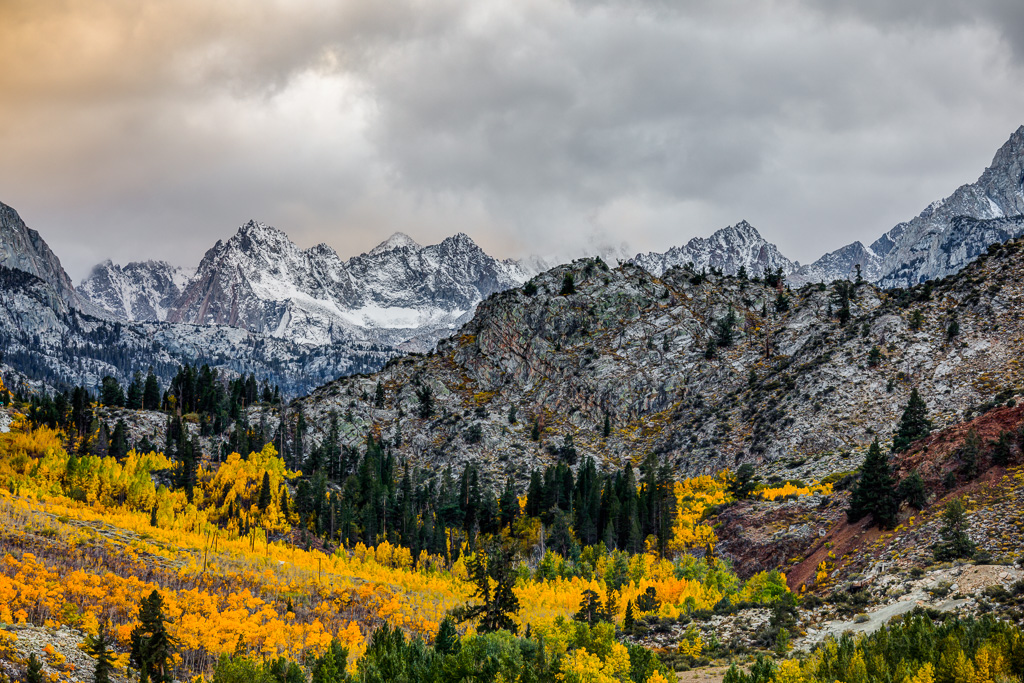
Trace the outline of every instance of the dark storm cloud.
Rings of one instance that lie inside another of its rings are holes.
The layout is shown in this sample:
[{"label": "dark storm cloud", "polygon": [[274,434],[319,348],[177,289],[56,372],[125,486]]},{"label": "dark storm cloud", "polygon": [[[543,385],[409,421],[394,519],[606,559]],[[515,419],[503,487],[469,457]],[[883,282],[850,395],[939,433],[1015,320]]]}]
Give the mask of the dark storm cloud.
[{"label": "dark storm cloud", "polygon": [[12,204],[48,239],[77,280],[99,259],[160,258],[193,265],[205,249],[250,217],[276,224],[305,246],[325,240],[345,256],[365,250],[397,229],[429,242],[461,229],[499,254],[579,253],[597,245],[661,250],[745,217],[791,256],[806,262],[855,238],[869,240],[977,175],[1021,119],[1020,62],[1023,12],[1015,3],[984,0],[974,9],[954,2],[850,3],[844,7],[822,0],[749,2],[567,2],[557,0],[341,2],[7,2],[0,11],[0,149],[0,200]]}]

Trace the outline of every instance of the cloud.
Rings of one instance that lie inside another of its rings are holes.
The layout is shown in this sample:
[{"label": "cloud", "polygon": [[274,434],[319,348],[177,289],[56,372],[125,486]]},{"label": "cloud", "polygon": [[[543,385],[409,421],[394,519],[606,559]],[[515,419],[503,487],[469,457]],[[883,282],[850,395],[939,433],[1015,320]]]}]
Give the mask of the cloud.
[{"label": "cloud", "polygon": [[807,261],[854,239],[868,240],[979,174],[998,146],[1021,122],[1019,27],[1024,14],[1015,3],[985,0],[969,11],[962,3],[829,3],[813,0],[667,2],[511,0],[397,0],[385,3],[179,0],[173,3],[69,0],[62,2],[8,1],[0,9],[0,84],[6,100],[0,107],[1,196],[48,239],[76,279],[100,259],[162,258],[187,265],[249,217],[276,224],[304,246],[325,240],[344,257],[365,250],[398,229],[425,243],[462,230],[498,255],[579,254],[597,244],[657,251],[745,218],[794,258]]}]

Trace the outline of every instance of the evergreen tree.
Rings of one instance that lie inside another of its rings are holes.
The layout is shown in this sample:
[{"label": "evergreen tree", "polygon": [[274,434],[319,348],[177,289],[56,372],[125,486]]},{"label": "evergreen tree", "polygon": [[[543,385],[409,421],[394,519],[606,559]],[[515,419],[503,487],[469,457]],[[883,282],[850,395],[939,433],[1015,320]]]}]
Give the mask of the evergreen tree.
[{"label": "evergreen tree", "polygon": [[460,622],[479,618],[478,633],[484,633],[505,630],[516,633],[517,627],[510,617],[520,610],[519,600],[514,591],[517,574],[514,566],[515,552],[510,543],[493,540],[467,559],[466,564],[470,580],[475,586],[474,596],[481,604],[467,604],[453,610],[453,616]]},{"label": "evergreen tree", "polygon": [[269,473],[265,471],[263,477],[258,503],[258,506],[261,511],[265,511],[270,505],[272,501],[271,483]]},{"label": "evergreen tree", "polygon": [[457,654],[461,647],[461,644],[454,620],[450,616],[446,616],[439,626],[437,634],[435,638],[434,645],[435,652],[441,655],[452,655]]},{"label": "evergreen tree", "polygon": [[46,679],[42,670],[42,663],[34,652],[30,656],[27,665],[26,675],[24,679],[26,683],[46,683]]},{"label": "evergreen tree", "polygon": [[121,386],[115,378],[109,375],[102,378],[101,382],[100,401],[103,405],[113,407],[124,407],[125,403],[125,396]]},{"label": "evergreen tree", "polygon": [[982,440],[974,427],[971,427],[966,436],[963,444],[959,452],[961,463],[961,472],[968,479],[974,479],[979,474],[979,459],[981,455],[982,445]]},{"label": "evergreen tree", "polygon": [[144,389],[142,377],[140,372],[136,371],[130,384],[127,393],[125,403],[125,407],[130,409],[137,410],[143,408],[143,397]]},{"label": "evergreen tree", "polygon": [[516,406],[513,404],[510,406],[507,419],[509,424],[517,424],[517,413]]},{"label": "evergreen tree", "polygon": [[909,320],[909,325],[910,329],[915,331],[920,330],[924,322],[924,317],[922,311],[919,309],[915,309],[911,314]]},{"label": "evergreen tree", "polygon": [[583,591],[578,612],[573,616],[573,620],[585,623],[592,626],[601,620],[602,612],[601,602],[598,594],[589,588]]},{"label": "evergreen tree", "polygon": [[610,415],[605,412],[603,428],[602,431],[602,435],[606,438],[610,436],[612,431],[611,424]]},{"label": "evergreen tree", "polygon": [[727,314],[716,323],[716,344],[720,347],[729,347],[734,343],[735,335],[734,329],[737,319],[734,309],[730,306]]},{"label": "evergreen tree", "polygon": [[902,415],[900,423],[894,436],[893,445],[893,452],[901,452],[907,450],[912,442],[927,436],[931,430],[931,423],[927,416],[927,406],[915,386],[912,390],[910,397]]},{"label": "evergreen tree", "polygon": [[131,664],[140,671],[140,683],[169,683],[173,682],[172,663],[176,641],[168,634],[163,613],[163,600],[158,591],[154,590],[141,603],[138,618],[140,624],[131,631]]},{"label": "evergreen tree", "polygon": [[627,633],[631,633],[635,624],[634,604],[632,600],[628,601],[623,621],[623,631]]},{"label": "evergreen tree", "polygon": [[110,438],[109,447],[109,454],[113,457],[119,459],[123,459],[127,454],[129,450],[129,445],[127,441],[127,427],[123,419],[118,419],[113,432]]},{"label": "evergreen tree", "polygon": [[919,473],[915,471],[906,478],[900,482],[898,489],[898,498],[905,501],[912,507],[918,510],[922,510],[927,503],[927,492],[923,479]]},{"label": "evergreen tree", "polygon": [[86,641],[86,652],[96,660],[93,683],[109,683],[111,674],[114,670],[114,656],[111,650],[113,643],[105,626],[102,624],[96,636],[87,636]]},{"label": "evergreen tree", "polygon": [[847,516],[850,522],[855,522],[869,514],[873,515],[874,522],[883,528],[891,528],[895,523],[898,510],[898,502],[896,498],[896,483],[892,475],[887,457],[882,451],[876,437],[860,469],[860,478],[852,494]]},{"label": "evergreen tree", "polygon": [[499,502],[500,525],[502,529],[512,524],[519,515],[520,511],[518,498],[515,491],[512,479],[513,478],[509,477]]},{"label": "evergreen tree", "polygon": [[416,390],[415,394],[419,402],[418,411],[418,416],[422,419],[428,419],[433,415],[434,409],[434,399],[432,387],[425,384]]},{"label": "evergreen tree", "polygon": [[753,465],[749,463],[743,463],[738,469],[735,475],[729,483],[728,488],[731,495],[738,500],[749,498],[753,493],[758,483]]},{"label": "evergreen tree", "polygon": [[1010,463],[1012,456],[1013,439],[1009,431],[1002,431],[994,445],[992,456],[993,463],[1000,466],[1005,466]]},{"label": "evergreen tree", "polygon": [[576,291],[573,273],[567,273],[564,274],[562,286],[559,294],[562,296],[573,295]]},{"label": "evergreen tree", "polygon": [[378,408],[383,408],[385,404],[385,391],[382,384],[379,380],[376,385],[375,394],[375,406]]},{"label": "evergreen tree", "polygon": [[947,340],[951,342],[959,335],[960,331],[960,327],[958,322],[955,316],[949,323],[946,330]]},{"label": "evergreen tree", "polygon": [[531,440],[536,441],[540,441],[540,430],[538,417],[534,419],[531,431]]},{"label": "evergreen tree", "polygon": [[143,396],[143,408],[146,410],[156,410],[160,408],[161,399],[159,383],[151,367],[145,381]]},{"label": "evergreen tree", "polygon": [[[781,313],[788,311],[790,307],[789,297],[783,292],[779,291],[777,294],[774,304],[774,308],[776,312]],[[762,310],[762,316],[766,316],[766,311]]]},{"label": "evergreen tree", "polygon": [[943,516],[944,525],[940,530],[941,542],[935,545],[934,552],[935,558],[940,561],[947,561],[973,557],[976,551],[976,546],[971,540],[968,534],[968,525],[966,517],[966,509],[962,500],[957,498],[947,504]]},{"label": "evergreen tree", "polygon": [[869,352],[868,357],[868,367],[876,367],[880,364],[882,356],[881,351],[878,346],[873,346]]}]

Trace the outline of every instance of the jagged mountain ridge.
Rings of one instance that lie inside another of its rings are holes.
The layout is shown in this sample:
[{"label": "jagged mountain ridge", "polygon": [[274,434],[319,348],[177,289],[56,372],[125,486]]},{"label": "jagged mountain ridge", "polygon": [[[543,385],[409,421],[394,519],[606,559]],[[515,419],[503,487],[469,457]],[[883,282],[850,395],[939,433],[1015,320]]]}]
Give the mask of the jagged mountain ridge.
[{"label": "jagged mountain ridge", "polygon": [[[537,276],[535,297],[518,288],[489,297],[460,335],[441,342],[435,355],[394,360],[379,374],[338,379],[291,405],[303,410],[315,441],[333,413],[347,414],[342,431],[354,446],[371,430],[390,441],[398,437],[400,457],[433,469],[477,461],[494,482],[511,475],[521,482],[535,466],[562,458],[565,435],[572,435],[577,459],[590,455],[605,467],[620,467],[654,453],[680,474],[710,473],[748,461],[790,477],[811,479],[837,469],[854,469],[870,441],[890,436],[912,387],[919,387],[938,426],[959,421],[971,408],[1024,385],[1018,363],[1024,337],[1024,244],[1017,240],[936,285],[927,301],[923,286],[894,296],[867,282],[857,286],[849,323],[842,327],[836,318],[840,303],[835,288],[809,284],[791,293],[788,310],[774,311],[780,292],[763,284],[671,268],[660,279],[631,264],[607,272],[596,261],[580,261]],[[707,346],[730,309],[737,314],[734,345],[717,349],[715,360],[705,358]],[[422,387],[430,387],[435,412],[427,419],[418,414]],[[574,273],[577,293],[558,296],[564,273]],[[946,331],[952,314],[957,317],[961,333],[950,343]],[[372,400],[378,381],[385,392],[383,408]],[[535,418],[543,433],[541,443],[530,439]],[[915,308],[924,316],[920,329],[910,328]],[[601,435],[606,414],[613,429],[607,439]],[[876,365],[869,355],[876,346],[882,356]],[[469,437],[471,426],[479,426],[480,440]],[[508,421],[514,406],[518,421]]]},{"label": "jagged mountain ridge", "polygon": [[[868,278],[886,288],[911,286],[930,279],[938,279],[956,272],[977,256],[985,251],[990,244],[1021,235],[1024,227],[1019,218],[1024,212],[1024,126],[1020,126],[995,154],[992,161],[975,183],[963,185],[946,198],[933,202],[916,217],[895,226],[870,245],[864,267]],[[826,278],[839,274],[819,260],[811,268],[819,265]]]},{"label": "jagged mountain ridge", "polygon": [[[280,386],[287,396],[296,396],[341,374],[374,370],[395,354],[391,347],[344,338],[327,345],[307,345],[238,328],[157,322],[130,322],[110,320],[108,315],[93,315],[99,309],[69,286],[71,282],[57,258],[37,232],[28,228],[13,208],[0,204],[0,250],[9,266],[0,262],[0,347],[5,377],[35,388],[84,384],[95,388],[106,374],[126,383],[135,371],[146,372],[151,365],[166,385],[182,364],[204,364],[232,373],[251,373]],[[161,287],[171,292],[183,279],[183,274],[167,264],[148,262],[121,268],[105,263],[102,277],[93,277],[91,295],[100,292],[100,284],[109,287],[102,292],[137,314],[158,315],[163,302],[142,296],[131,299],[130,294],[152,295],[151,278],[164,277]],[[144,281],[148,287],[135,288],[130,285]]]},{"label": "jagged mountain ridge", "polygon": [[[113,265],[98,267],[79,288],[114,317],[125,320],[156,320],[235,326],[304,344],[324,345],[353,338],[393,345],[415,340],[412,344],[429,347],[468,320],[479,301],[490,294],[523,283],[528,273],[517,263],[490,258],[469,237],[461,233],[425,248],[399,232],[369,252],[344,261],[324,243],[302,251],[282,231],[251,220],[227,241],[219,241],[206,254],[193,275],[175,290],[166,285],[149,294],[147,282],[159,278],[164,283],[175,279],[163,273],[163,264],[153,264],[147,277],[132,278],[122,287],[110,286],[120,271]],[[140,317],[125,301],[142,301]]]},{"label": "jagged mountain ridge", "polygon": [[184,287],[194,275],[194,271],[174,266],[162,261],[131,262],[122,267],[109,260],[95,266],[89,275],[78,285],[77,294],[94,304],[112,318],[127,321],[154,322],[166,320],[168,313],[181,295]]},{"label": "jagged mountain ridge", "polygon": [[91,310],[90,304],[78,296],[70,278],[64,270],[59,258],[55,255],[37,231],[28,228],[16,210],[0,201],[0,265],[28,273],[48,283],[59,297],[69,304],[81,309]]},{"label": "jagged mountain ridge", "polygon": [[735,275],[742,266],[750,274],[759,276],[768,271],[774,272],[781,268],[786,275],[797,270],[799,266],[784,256],[776,246],[763,238],[757,230],[746,221],[742,221],[733,226],[728,226],[716,231],[708,238],[695,237],[684,245],[674,247],[663,253],[637,254],[631,261],[658,277],[670,268],[692,264],[698,270],[716,268],[728,275]]},{"label": "jagged mountain ridge", "polygon": [[938,279],[958,271],[994,243],[1021,235],[1024,229],[1019,217],[1024,213],[1024,126],[1020,126],[996,153],[992,162],[975,183],[961,186],[946,198],[933,202],[914,219],[896,225],[868,246],[856,241],[824,255],[811,264],[801,266],[787,258],[745,221],[718,231],[708,239],[694,238],[684,246],[674,247],[663,253],[638,254],[631,260],[658,276],[670,267],[693,263],[697,269],[716,268],[734,275],[742,264],[749,273],[763,273],[765,267],[782,268],[791,283],[801,285],[810,282],[830,282],[841,279],[854,279],[859,265],[863,278],[887,288],[911,286],[930,279]]},{"label": "jagged mountain ridge", "polygon": [[232,376],[248,372],[279,386],[287,396],[300,395],[325,382],[350,372],[365,372],[380,367],[394,352],[386,347],[351,341],[327,346],[306,346],[233,327],[162,323],[113,321],[88,315],[70,306],[49,283],[23,271],[0,266],[0,345],[3,374],[11,388],[56,388],[71,385],[97,387],[104,376],[110,375],[127,384],[135,371],[145,373],[151,366],[165,387],[183,364],[207,364]]}]

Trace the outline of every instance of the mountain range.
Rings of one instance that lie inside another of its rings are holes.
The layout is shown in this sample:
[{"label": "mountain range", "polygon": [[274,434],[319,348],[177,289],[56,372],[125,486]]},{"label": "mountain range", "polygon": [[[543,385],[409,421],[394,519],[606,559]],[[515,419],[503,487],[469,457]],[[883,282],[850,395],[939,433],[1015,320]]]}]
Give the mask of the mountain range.
[{"label": "mountain range", "polygon": [[[58,383],[96,382],[101,371],[120,376],[150,364],[136,349],[155,344],[167,353],[155,365],[210,360],[235,371],[255,372],[297,393],[344,372],[371,370],[395,353],[428,350],[472,320],[477,306],[496,293],[515,288],[537,273],[539,260],[510,261],[491,258],[463,233],[424,247],[399,232],[367,253],[343,260],[325,243],[303,250],[278,229],[250,220],[229,239],[217,242],[193,269],[156,261],[98,264],[76,289],[40,233],[27,227],[14,209],[0,203],[0,266],[32,277],[5,276],[14,289],[4,293],[9,327],[0,331],[14,350],[32,357],[26,376]],[[744,269],[753,276],[781,270],[791,286],[854,278],[859,266],[863,279],[885,288],[903,288],[956,273],[992,245],[1024,233],[1024,125],[999,150],[980,178],[925,208],[917,217],[893,227],[869,246],[855,241],[805,266],[789,259],[745,220],[662,253],[638,254],[630,261],[658,278],[683,265],[730,275]],[[116,330],[121,361],[94,368],[71,352],[95,342],[74,335],[83,330]],[[240,335],[254,351],[233,359],[223,340]],[[22,310],[29,300],[46,303],[47,309]],[[36,337],[55,340],[52,347],[33,345]],[[303,358],[322,358],[320,364],[300,365]]]},{"label": "mountain range", "polygon": [[893,227],[868,246],[856,241],[824,255],[809,265],[802,265],[785,257],[774,244],[766,241],[746,220],[718,231],[706,239],[698,238],[662,253],[637,254],[632,261],[658,276],[671,267],[692,263],[698,269],[717,268],[728,274],[736,274],[742,265],[753,275],[781,268],[791,283],[830,282],[840,279],[854,279],[859,264],[863,278],[886,288],[906,287],[957,272],[984,251],[990,244],[1006,240],[1024,233],[1024,126],[1020,126],[996,153],[992,162],[975,183],[963,185],[947,197],[931,203],[916,217]]},{"label": "mountain range", "polygon": [[177,269],[161,261],[133,262],[122,268],[108,261],[96,267],[77,289],[80,295],[112,318],[125,321],[166,322],[232,326],[301,344],[322,346],[350,339],[425,350],[467,321],[478,303],[491,294],[521,284],[529,275],[518,263],[490,258],[466,234],[458,234],[425,248],[399,232],[367,253],[342,261],[334,250],[323,243],[304,250],[290,241],[284,232],[251,220],[226,241],[217,241],[194,270]]}]

